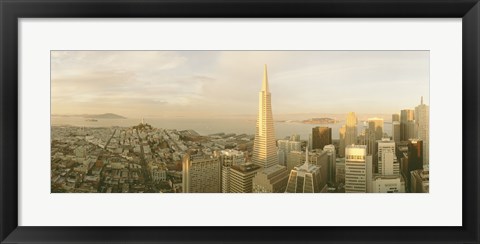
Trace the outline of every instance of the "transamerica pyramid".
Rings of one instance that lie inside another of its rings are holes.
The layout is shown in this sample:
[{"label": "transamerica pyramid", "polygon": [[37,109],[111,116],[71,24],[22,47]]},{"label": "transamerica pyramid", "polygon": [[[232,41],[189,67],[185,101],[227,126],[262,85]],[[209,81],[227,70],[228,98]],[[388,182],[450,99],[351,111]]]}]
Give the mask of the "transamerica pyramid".
[{"label": "transamerica pyramid", "polygon": [[264,64],[264,73],[263,77],[262,88],[259,94],[259,104],[257,121],[256,128],[256,133],[254,143],[252,162],[256,164],[265,168],[278,164],[278,159],[276,151],[276,140],[275,136],[274,123],[272,113],[271,99],[271,95],[269,91],[267,70],[267,66]]}]

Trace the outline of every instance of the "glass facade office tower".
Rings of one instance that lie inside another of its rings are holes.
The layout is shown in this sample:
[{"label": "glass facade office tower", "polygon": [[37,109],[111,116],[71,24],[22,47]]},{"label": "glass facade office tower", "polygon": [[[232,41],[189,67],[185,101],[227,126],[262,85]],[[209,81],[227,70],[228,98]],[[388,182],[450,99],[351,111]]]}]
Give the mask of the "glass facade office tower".
[{"label": "glass facade office tower", "polygon": [[312,128],[312,142],[313,144],[312,149],[322,149],[327,145],[332,144],[332,129],[328,127],[321,127],[317,126],[317,127]]},{"label": "glass facade office tower", "polygon": [[415,120],[414,114],[414,110],[410,109],[403,109],[405,110],[401,110],[400,121],[400,130],[401,136],[400,140],[403,141],[407,141],[411,139],[415,138],[415,123],[414,118]]},{"label": "glass facade office tower", "polygon": [[345,127],[345,145],[348,145],[357,144],[357,118],[355,113],[353,112],[349,112],[347,115]]}]

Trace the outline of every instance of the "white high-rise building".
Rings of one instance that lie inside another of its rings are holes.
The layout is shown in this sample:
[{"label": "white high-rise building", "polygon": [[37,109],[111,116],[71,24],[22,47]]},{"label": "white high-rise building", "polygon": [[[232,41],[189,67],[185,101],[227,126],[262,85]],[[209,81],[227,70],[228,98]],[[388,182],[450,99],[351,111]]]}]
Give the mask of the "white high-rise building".
[{"label": "white high-rise building", "polygon": [[367,147],[364,145],[347,145],[345,151],[345,193],[366,193],[367,191]]},{"label": "white high-rise building", "polygon": [[425,105],[423,102],[423,96],[421,99],[421,104],[415,108],[415,120],[417,132],[417,137],[423,141],[423,164],[428,166],[429,162],[429,106]]},{"label": "white high-rise building", "polygon": [[267,67],[265,64],[264,69],[264,74],[262,84],[262,88],[259,94],[259,106],[254,144],[253,150],[252,163],[256,164],[263,168],[257,173],[253,179],[253,192],[284,192],[288,178],[288,173],[285,166],[278,165],[278,159],[274,126],[271,103],[271,95],[269,91],[267,71]]},{"label": "white high-rise building", "polygon": [[382,175],[400,175],[400,166],[396,156],[395,149],[395,142],[390,140],[389,138],[383,138],[377,141],[378,147],[378,154],[377,152],[378,160],[378,173]]}]

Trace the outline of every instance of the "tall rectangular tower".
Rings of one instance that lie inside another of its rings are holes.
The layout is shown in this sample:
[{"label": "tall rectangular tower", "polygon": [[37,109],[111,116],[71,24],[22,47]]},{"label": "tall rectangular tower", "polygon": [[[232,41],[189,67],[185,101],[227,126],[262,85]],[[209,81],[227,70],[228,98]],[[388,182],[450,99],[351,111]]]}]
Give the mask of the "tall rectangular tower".
[{"label": "tall rectangular tower", "polygon": [[357,144],[357,118],[355,113],[353,112],[351,112],[347,114],[346,122],[345,127],[346,125],[345,138],[345,145],[348,145]]},{"label": "tall rectangular tower", "polygon": [[401,110],[400,121],[400,125],[401,141],[407,141],[410,139],[414,139],[415,137],[415,133],[414,135],[415,130],[415,126],[414,119],[415,119],[414,114],[414,110],[410,109],[403,109],[405,110]]},{"label": "tall rectangular tower", "polygon": [[367,164],[366,160],[367,154],[366,145],[347,145],[345,152],[345,193],[367,193]]},{"label": "tall rectangular tower", "polygon": [[187,153],[183,159],[182,171],[183,177],[182,176],[183,193],[221,193],[221,163],[219,158],[206,155],[197,154],[193,154]]},{"label": "tall rectangular tower", "polygon": [[373,154],[375,154],[377,150],[376,145],[377,140],[378,140],[382,139],[383,135],[383,128],[384,120],[381,118],[369,118],[368,121],[368,144],[367,151],[368,155],[376,156]]},{"label": "tall rectangular tower", "polygon": [[382,175],[399,175],[400,173],[400,169],[399,164],[397,161],[395,149],[395,142],[387,138],[383,138],[383,139],[378,141],[378,173]]},{"label": "tall rectangular tower", "polygon": [[421,104],[416,107],[415,110],[415,120],[418,136],[417,134],[417,138],[421,139],[423,142],[423,164],[429,164],[429,106],[425,105],[423,102],[423,96],[421,99]]},{"label": "tall rectangular tower", "polygon": [[323,149],[323,147],[327,145],[332,144],[332,129],[328,127],[322,127],[319,126],[312,128],[312,142],[313,144],[312,149]]}]

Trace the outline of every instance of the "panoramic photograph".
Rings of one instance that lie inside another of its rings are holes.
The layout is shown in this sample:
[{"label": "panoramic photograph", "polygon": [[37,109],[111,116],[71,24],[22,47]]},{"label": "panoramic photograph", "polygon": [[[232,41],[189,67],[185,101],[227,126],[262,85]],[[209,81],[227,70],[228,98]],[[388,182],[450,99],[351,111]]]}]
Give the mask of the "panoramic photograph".
[{"label": "panoramic photograph", "polygon": [[430,51],[101,51],[60,51],[51,51],[51,193],[429,193],[429,125]]}]

